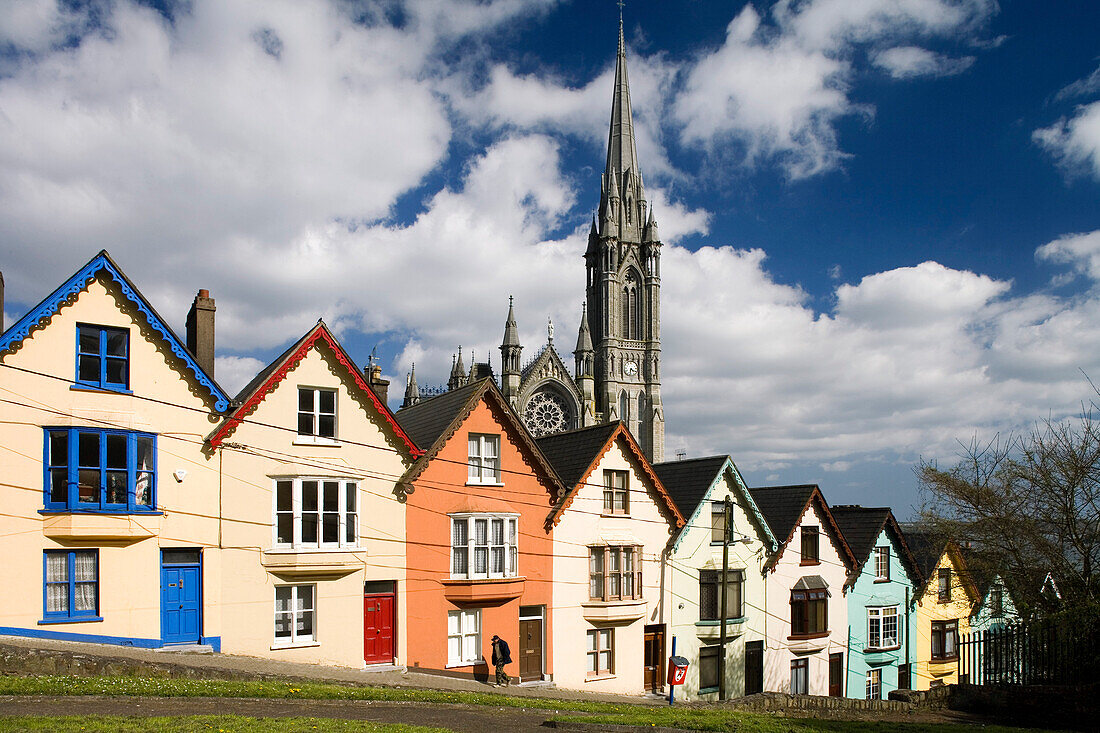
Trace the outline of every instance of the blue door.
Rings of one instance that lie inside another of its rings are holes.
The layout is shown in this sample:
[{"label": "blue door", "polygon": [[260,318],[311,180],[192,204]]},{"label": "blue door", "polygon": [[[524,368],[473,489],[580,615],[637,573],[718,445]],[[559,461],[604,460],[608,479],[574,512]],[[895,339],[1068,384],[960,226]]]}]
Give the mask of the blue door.
[{"label": "blue door", "polygon": [[198,550],[163,550],[162,555],[161,578],[161,615],[162,643],[167,644],[200,644],[202,630],[201,556]]}]

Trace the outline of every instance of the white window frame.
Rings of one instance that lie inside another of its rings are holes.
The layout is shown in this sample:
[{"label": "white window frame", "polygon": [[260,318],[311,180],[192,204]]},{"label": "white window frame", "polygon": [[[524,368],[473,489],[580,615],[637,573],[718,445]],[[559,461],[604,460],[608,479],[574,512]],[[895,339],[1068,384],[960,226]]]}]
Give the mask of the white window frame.
[{"label": "white window frame", "polygon": [[[867,648],[872,649],[895,649],[900,647],[900,619],[897,605],[892,606],[872,607],[867,608],[867,623],[868,637]],[[893,637],[887,636],[887,622],[889,618],[893,618]]]},{"label": "white window frame", "polygon": [[866,699],[871,700],[878,700],[882,699],[882,693],[881,668],[868,670],[866,678]]},{"label": "white window frame", "polygon": [[[448,654],[448,667],[469,666],[482,662],[481,627],[481,609],[462,609],[448,612],[447,642]],[[454,654],[452,641],[457,642],[458,650],[458,656]]]},{"label": "white window frame", "polygon": [[888,544],[885,546],[879,546],[875,548],[875,581],[888,581],[890,578],[890,548]]},{"label": "white window frame", "polygon": [[[296,405],[296,413],[297,418],[295,443],[320,444],[334,445],[338,442],[339,426],[338,390],[334,388],[317,387],[298,385],[298,401]],[[319,424],[321,416],[331,414],[326,412],[322,413],[320,407],[320,394],[324,392],[333,393],[333,436],[320,436]],[[308,412],[301,409],[301,394],[306,391],[313,392],[313,410]],[[312,433],[302,433],[300,425],[301,416],[307,414],[312,415]]]},{"label": "white window frame", "polygon": [[[361,501],[357,480],[342,478],[306,476],[273,477],[272,510],[272,548],[277,549],[293,550],[304,549],[321,549],[334,550],[358,548],[360,531],[359,512]],[[318,498],[316,511],[304,511],[303,483],[317,483]],[[317,522],[317,542],[303,542],[303,515],[314,515]],[[324,542],[325,517],[334,513],[338,514],[337,542]],[[337,484],[337,512],[325,511],[325,494],[326,484]],[[293,538],[291,542],[279,541],[280,521],[290,517]],[[288,511],[280,505],[280,487],[282,483],[291,483],[291,507]],[[349,507],[349,497],[354,497],[354,506]],[[352,539],[347,539],[350,531]]]},{"label": "white window frame", "polygon": [[[602,627],[586,630],[586,677],[590,679],[613,676],[615,671],[615,628]],[[608,663],[606,668],[600,667],[600,661],[603,657],[607,659]],[[606,639],[606,645],[601,645],[601,639]]]},{"label": "white window frame", "polygon": [[[302,646],[318,646],[317,603],[317,589],[315,584],[295,584],[293,585],[279,585],[275,586],[274,619],[277,624],[280,616],[290,616],[290,638],[274,636],[273,648],[282,648]],[[307,614],[310,616],[312,630],[308,637],[304,635],[298,636],[298,625],[299,617]],[[279,599],[279,592],[290,588],[289,611],[280,611],[278,607]],[[304,608],[299,608],[299,595],[302,588],[310,588],[311,606]]]},{"label": "white window frame", "polygon": [[[519,514],[456,513],[449,515],[451,537],[450,566],[452,579],[518,578],[518,560]],[[502,542],[496,542],[495,529],[499,525],[502,530]],[[497,557],[502,557],[503,562],[500,570],[494,570]],[[462,572],[456,557],[464,557],[465,572]],[[459,536],[458,526],[465,524],[465,538]],[[484,542],[479,535],[480,527],[484,527]],[[484,558],[483,571],[479,561]]]},{"label": "white window frame", "polygon": [[501,459],[500,455],[501,441],[499,434],[487,434],[469,433],[468,438],[468,470],[467,485],[502,485],[501,478]]}]

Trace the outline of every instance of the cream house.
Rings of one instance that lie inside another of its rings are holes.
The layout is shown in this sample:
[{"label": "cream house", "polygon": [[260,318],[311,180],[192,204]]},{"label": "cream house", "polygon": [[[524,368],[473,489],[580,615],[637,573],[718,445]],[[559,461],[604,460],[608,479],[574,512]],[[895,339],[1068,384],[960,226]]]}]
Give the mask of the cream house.
[{"label": "cream house", "polygon": [[845,585],[856,561],[836,524],[821,492],[815,484],[751,489],[750,493],[779,542],[779,548],[766,565],[766,593],[763,606],[766,613],[765,690],[795,694],[844,696],[844,672],[847,662],[848,608]]},{"label": "cream house", "polygon": [[554,681],[563,688],[635,694],[663,689],[669,622],[662,575],[663,560],[673,534],[685,521],[623,423],[610,423],[539,438],[536,442],[560,477],[565,489],[547,519],[547,528],[553,528],[554,566],[553,619]]},{"label": "cream house", "polygon": [[203,449],[203,439],[219,413],[229,408],[229,399],[213,379],[213,300],[202,290],[188,319],[188,349],[104,250],[0,336],[0,399],[4,400],[0,437],[2,461],[0,553],[4,558],[4,603],[0,605],[0,634],[153,647],[202,644],[218,650],[222,635],[220,604],[223,570],[219,551],[218,464]]},{"label": "cream house", "polygon": [[[675,695],[684,700],[719,700],[722,614],[722,575],[724,550],[728,557],[726,568],[726,596],[725,699],[763,691],[765,632],[765,615],[761,606],[765,594],[764,566],[779,547],[730,456],[718,456],[661,463],[652,466],[687,521],[675,539],[667,560],[665,576],[671,598],[671,633],[675,643],[675,654],[689,659],[688,676]],[[727,498],[732,509],[727,535],[725,509]]]},{"label": "cream house", "polygon": [[224,650],[231,653],[353,667],[402,664],[406,658],[405,507],[394,492],[399,478],[420,453],[369,382],[353,362],[322,321],[315,326],[251,381],[236,398],[239,405],[209,437],[208,444],[223,468],[219,498],[223,565]]}]

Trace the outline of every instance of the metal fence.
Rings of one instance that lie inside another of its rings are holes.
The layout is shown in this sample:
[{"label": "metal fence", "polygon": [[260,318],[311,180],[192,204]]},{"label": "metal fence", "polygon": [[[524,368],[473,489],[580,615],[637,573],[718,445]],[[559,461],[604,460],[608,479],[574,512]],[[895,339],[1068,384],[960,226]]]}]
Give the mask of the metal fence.
[{"label": "metal fence", "polygon": [[960,681],[978,685],[1075,685],[1100,680],[1100,628],[1062,623],[1040,622],[1013,625],[1000,629],[973,632],[962,636],[959,645]]}]

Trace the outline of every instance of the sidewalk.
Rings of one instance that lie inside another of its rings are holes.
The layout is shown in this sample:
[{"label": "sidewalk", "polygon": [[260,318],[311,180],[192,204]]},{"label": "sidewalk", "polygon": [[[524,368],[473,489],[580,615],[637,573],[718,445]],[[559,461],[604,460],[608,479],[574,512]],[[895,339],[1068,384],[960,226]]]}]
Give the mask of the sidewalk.
[{"label": "sidewalk", "polygon": [[0,673],[106,675],[155,673],[164,676],[197,678],[248,679],[280,679],[417,689],[494,693],[520,697],[641,704],[667,704],[663,698],[592,693],[558,689],[547,685],[495,687],[477,681],[388,667],[380,669],[356,669],[287,662],[245,656],[172,652],[99,644],[0,636]]}]

